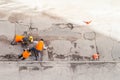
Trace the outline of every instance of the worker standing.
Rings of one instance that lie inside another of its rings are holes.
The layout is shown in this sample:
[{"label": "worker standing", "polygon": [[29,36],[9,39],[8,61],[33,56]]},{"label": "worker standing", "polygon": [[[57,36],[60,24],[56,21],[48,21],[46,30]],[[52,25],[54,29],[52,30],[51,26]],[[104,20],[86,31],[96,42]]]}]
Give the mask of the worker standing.
[{"label": "worker standing", "polygon": [[35,56],[37,61],[39,57],[40,61],[42,61],[43,54],[43,50],[45,45],[44,44],[44,40],[42,39],[40,39],[40,42],[39,40],[35,47],[31,48],[30,51],[36,52],[34,53],[38,56]]},{"label": "worker standing", "polygon": [[94,60],[98,60],[99,58],[99,53],[95,53],[95,55],[94,53],[92,57],[93,59]]}]

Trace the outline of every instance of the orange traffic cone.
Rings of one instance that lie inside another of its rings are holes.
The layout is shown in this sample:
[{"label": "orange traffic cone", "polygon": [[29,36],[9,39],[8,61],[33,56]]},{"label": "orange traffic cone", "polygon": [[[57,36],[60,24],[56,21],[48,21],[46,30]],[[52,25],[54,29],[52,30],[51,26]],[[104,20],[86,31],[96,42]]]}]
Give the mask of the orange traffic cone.
[{"label": "orange traffic cone", "polygon": [[90,21],[83,21],[84,23],[89,24],[93,21],[92,20]]}]

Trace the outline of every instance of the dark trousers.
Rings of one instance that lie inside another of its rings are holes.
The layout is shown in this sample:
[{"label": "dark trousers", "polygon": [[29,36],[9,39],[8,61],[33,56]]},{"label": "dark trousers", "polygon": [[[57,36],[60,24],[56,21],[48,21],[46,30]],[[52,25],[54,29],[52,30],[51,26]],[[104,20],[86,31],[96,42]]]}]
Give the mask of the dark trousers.
[{"label": "dark trousers", "polygon": [[34,57],[35,55],[36,60],[40,59],[41,62],[42,60],[42,55],[43,57],[42,52],[43,51],[40,51],[33,47],[33,48],[30,49],[31,52],[32,50]]},{"label": "dark trousers", "polygon": [[24,60],[26,59],[22,57],[24,56],[22,54],[18,56],[19,59]]}]

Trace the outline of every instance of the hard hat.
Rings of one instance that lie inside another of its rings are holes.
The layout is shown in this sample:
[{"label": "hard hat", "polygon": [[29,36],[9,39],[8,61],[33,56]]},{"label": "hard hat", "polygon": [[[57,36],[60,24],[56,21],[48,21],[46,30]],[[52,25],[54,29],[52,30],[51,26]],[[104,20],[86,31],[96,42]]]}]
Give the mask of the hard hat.
[{"label": "hard hat", "polygon": [[29,39],[32,43],[33,41],[33,36],[29,36]]},{"label": "hard hat", "polygon": [[29,39],[33,39],[33,36],[29,36]]}]

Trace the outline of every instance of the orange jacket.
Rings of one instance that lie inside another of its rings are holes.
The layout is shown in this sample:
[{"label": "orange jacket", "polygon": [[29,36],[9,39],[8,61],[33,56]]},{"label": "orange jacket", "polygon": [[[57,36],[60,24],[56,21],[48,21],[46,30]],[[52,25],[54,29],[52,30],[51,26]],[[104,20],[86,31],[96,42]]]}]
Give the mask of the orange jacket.
[{"label": "orange jacket", "polygon": [[30,56],[30,52],[26,50],[22,53],[23,58],[25,58],[25,59],[29,57]]},{"label": "orange jacket", "polygon": [[94,56],[92,56],[94,60],[98,59],[99,57],[100,56],[96,53],[94,54],[92,55]]},{"label": "orange jacket", "polygon": [[44,46],[44,42],[43,41],[39,41],[36,46],[36,49],[40,51],[42,51]]},{"label": "orange jacket", "polygon": [[19,42],[23,40],[22,39],[26,36],[16,35],[15,38],[15,42]]}]

